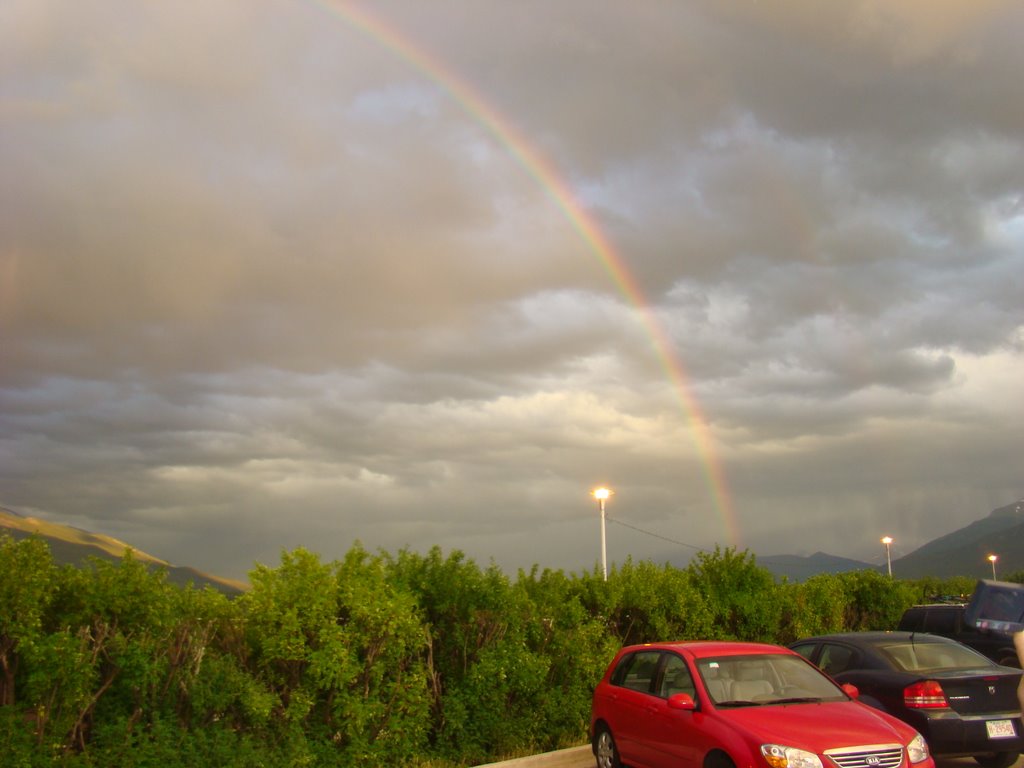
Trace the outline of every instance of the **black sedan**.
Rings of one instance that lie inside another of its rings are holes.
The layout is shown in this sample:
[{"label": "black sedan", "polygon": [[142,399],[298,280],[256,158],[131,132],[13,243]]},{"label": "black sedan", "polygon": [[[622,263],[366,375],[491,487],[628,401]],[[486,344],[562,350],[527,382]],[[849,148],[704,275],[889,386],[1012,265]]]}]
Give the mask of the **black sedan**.
[{"label": "black sedan", "polygon": [[858,688],[860,701],[902,719],[920,731],[934,755],[945,756],[971,755],[982,768],[1007,768],[1015,763],[1024,745],[1020,707],[1016,692],[1022,670],[1001,666],[975,651],[955,641],[938,636],[906,632],[857,632],[819,636],[800,640],[789,647],[814,663],[840,684],[849,683]]}]

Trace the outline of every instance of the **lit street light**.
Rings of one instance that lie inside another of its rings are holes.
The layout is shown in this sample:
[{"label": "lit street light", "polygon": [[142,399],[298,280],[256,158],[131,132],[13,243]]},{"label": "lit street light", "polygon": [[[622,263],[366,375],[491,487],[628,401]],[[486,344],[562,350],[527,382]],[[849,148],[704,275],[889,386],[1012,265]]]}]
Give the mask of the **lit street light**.
[{"label": "lit street light", "polygon": [[606,538],[606,522],[605,503],[612,493],[608,488],[602,487],[594,490],[592,494],[598,501],[600,513],[601,529],[601,557],[603,577],[606,582],[607,579],[607,561]]},{"label": "lit street light", "polygon": [[993,580],[997,580],[996,571],[996,563],[999,557],[995,554],[989,554],[987,558],[990,561],[992,569],[992,576]]},{"label": "lit street light", "polygon": [[881,541],[885,546],[886,550],[887,566],[889,578],[892,578],[891,551],[891,545],[894,541],[892,537],[888,536],[884,536]]}]

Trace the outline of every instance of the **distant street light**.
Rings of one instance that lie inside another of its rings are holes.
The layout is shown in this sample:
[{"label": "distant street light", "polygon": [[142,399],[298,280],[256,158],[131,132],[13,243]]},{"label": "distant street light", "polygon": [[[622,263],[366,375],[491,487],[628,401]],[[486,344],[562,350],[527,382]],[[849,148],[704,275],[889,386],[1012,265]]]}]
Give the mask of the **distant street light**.
[{"label": "distant street light", "polygon": [[892,578],[891,549],[891,545],[894,541],[892,537],[888,536],[884,536],[881,540],[886,549],[887,566],[889,578]]},{"label": "distant street light", "polygon": [[990,561],[992,569],[992,576],[993,580],[997,580],[996,571],[996,563],[999,557],[995,554],[989,554],[987,558]]},{"label": "distant street light", "polygon": [[606,538],[606,522],[605,503],[612,493],[610,489],[602,487],[594,490],[592,494],[598,501],[600,513],[601,531],[601,557],[603,577],[607,582],[607,561]]}]

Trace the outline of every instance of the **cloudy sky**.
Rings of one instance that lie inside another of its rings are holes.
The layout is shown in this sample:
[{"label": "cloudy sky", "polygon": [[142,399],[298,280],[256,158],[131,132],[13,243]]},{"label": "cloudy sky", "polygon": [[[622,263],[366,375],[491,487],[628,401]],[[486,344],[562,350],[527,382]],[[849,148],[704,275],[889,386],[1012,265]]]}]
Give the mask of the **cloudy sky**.
[{"label": "cloudy sky", "polygon": [[181,2],[6,0],[0,17],[0,506],[120,538],[156,556],[234,578],[298,545],[335,559],[358,541],[371,551],[458,549],[481,564],[589,570],[600,562],[600,522],[591,488],[609,484],[608,559],[688,560],[696,550],[733,545],[763,555],[820,551],[884,563],[883,534],[895,537],[894,558],[1024,496],[1024,4],[1010,0],[682,0],[678,2],[442,0],[389,0],[359,5],[332,0],[188,0]]}]

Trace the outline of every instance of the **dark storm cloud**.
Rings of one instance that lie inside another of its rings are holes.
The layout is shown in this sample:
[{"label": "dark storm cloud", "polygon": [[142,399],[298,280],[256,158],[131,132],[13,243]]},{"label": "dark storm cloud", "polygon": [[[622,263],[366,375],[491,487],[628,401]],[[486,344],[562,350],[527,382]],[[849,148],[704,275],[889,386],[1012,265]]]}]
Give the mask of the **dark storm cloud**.
[{"label": "dark storm cloud", "polygon": [[[615,486],[615,514],[669,539],[707,547],[730,542],[729,512],[716,505],[706,466],[722,461],[743,544],[763,553],[798,550],[874,558],[883,526],[907,550],[1019,497],[1023,323],[1020,307],[1024,222],[1021,9],[1017,2],[721,0],[655,5],[382,2],[366,9],[424,56],[416,68],[385,38],[360,33],[343,2],[252,5],[229,1],[156,7],[100,0],[80,3],[13,2],[0,15],[0,505],[121,537],[161,557],[232,576],[300,544],[334,558],[358,539],[371,549],[441,545],[508,566],[590,567],[596,559],[596,521],[587,491],[600,481]],[[564,181],[650,303],[642,311],[538,178],[436,77],[437,67],[470,86]],[[614,529],[612,558],[664,556],[671,544],[630,529]],[[680,365],[701,413],[689,412],[666,369]],[[698,438],[705,426],[718,458]]]}]

